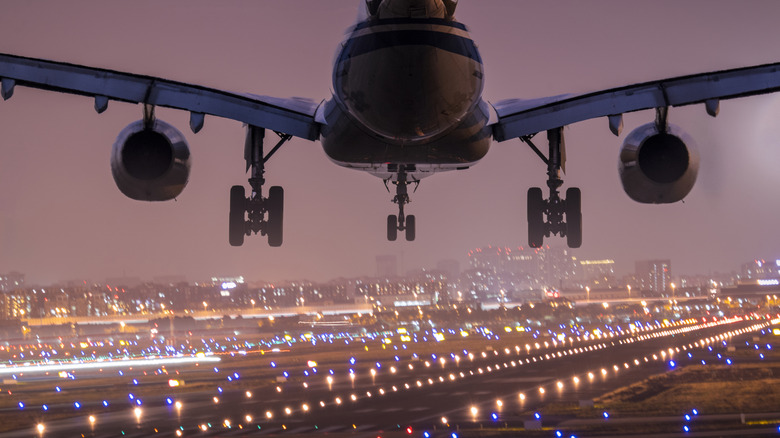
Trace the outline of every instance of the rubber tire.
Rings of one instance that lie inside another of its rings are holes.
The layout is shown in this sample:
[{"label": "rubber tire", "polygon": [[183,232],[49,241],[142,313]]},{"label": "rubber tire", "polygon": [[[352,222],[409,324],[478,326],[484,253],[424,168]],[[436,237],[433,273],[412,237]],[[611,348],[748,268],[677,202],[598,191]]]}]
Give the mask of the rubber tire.
[{"label": "rubber tire", "polygon": [[579,188],[568,188],[566,192],[566,209],[567,243],[570,248],[579,248],[582,243],[582,226],[581,203],[581,192]]},{"label": "rubber tire", "polygon": [[397,238],[397,234],[398,228],[397,222],[398,220],[396,215],[388,215],[387,220],[387,237],[388,241],[395,241]]},{"label": "rubber tire", "polygon": [[230,194],[229,229],[229,241],[231,246],[242,246],[246,233],[245,220],[246,206],[245,187],[237,185],[231,187]]},{"label": "rubber tire", "polygon": [[528,233],[528,238],[529,246],[536,248],[541,248],[545,234],[544,211],[544,201],[541,188],[536,187],[528,188],[527,197],[527,211]]},{"label": "rubber tire", "polygon": [[407,215],[406,218],[406,225],[405,236],[407,241],[414,241],[416,236],[416,220],[414,215]]},{"label": "rubber tire", "polygon": [[278,247],[282,245],[283,239],[283,223],[284,201],[284,189],[280,186],[272,186],[269,190],[269,194],[266,200],[266,206],[268,217],[266,224],[266,233],[268,237],[268,244],[272,247]]}]

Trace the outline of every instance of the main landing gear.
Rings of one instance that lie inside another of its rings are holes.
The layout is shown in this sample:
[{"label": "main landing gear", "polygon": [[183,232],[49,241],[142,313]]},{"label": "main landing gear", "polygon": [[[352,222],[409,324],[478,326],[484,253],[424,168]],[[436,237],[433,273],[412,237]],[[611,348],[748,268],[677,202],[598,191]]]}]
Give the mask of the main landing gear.
[{"label": "main landing gear", "polygon": [[[399,208],[399,215],[388,215],[387,220],[387,237],[389,241],[396,241],[398,231],[405,231],[405,237],[407,241],[413,241],[416,235],[415,230],[416,223],[414,215],[404,216],[404,205],[410,202],[407,187],[410,183],[415,183],[415,191],[419,184],[419,180],[408,181],[408,175],[404,166],[398,166],[397,179],[391,183],[396,186],[396,194],[391,202],[398,204]],[[386,188],[390,191],[388,184],[391,179],[386,179],[385,184]]]},{"label": "main landing gear", "polygon": [[244,154],[246,162],[246,170],[252,169],[251,176],[248,180],[252,190],[251,196],[247,199],[244,186],[232,186],[230,193],[229,235],[229,241],[232,246],[242,246],[245,237],[255,233],[268,236],[268,244],[273,247],[281,246],[283,239],[283,213],[284,195],[283,188],[279,186],[271,186],[267,197],[263,197],[262,187],[265,183],[264,174],[264,164],[283,144],[291,138],[289,134],[276,133],[281,139],[267,155],[263,157],[263,142],[265,134],[265,129],[249,125],[247,131]]},{"label": "main landing gear", "polygon": [[548,166],[547,172],[548,176],[547,184],[550,194],[548,199],[543,199],[542,189],[537,187],[529,188],[527,200],[528,239],[531,247],[538,248],[542,246],[544,237],[558,234],[562,237],[566,237],[568,246],[572,248],[581,247],[582,237],[581,194],[580,188],[567,188],[566,193],[566,199],[561,199],[558,190],[563,183],[560,173],[565,161],[565,150],[562,127],[547,131],[549,147],[549,153],[546,158],[531,141],[531,136],[521,137],[522,141],[528,144]]}]

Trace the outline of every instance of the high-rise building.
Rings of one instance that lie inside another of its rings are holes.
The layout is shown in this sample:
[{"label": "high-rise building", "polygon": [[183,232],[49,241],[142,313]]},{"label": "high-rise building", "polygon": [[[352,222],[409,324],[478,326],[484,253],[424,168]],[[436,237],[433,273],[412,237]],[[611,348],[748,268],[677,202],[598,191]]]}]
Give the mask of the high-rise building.
[{"label": "high-rise building", "polygon": [[780,277],[780,259],[776,260],[769,260],[757,259],[741,265],[741,271],[740,280],[773,279]]},{"label": "high-rise building", "polygon": [[594,288],[603,288],[613,286],[617,283],[614,269],[615,261],[610,259],[603,259],[601,260],[578,260],[579,276],[585,285]]},{"label": "high-rise building", "polygon": [[547,288],[556,289],[562,289],[571,287],[577,277],[578,265],[569,248],[567,247],[552,247],[546,246],[537,253],[541,259],[542,278]]},{"label": "high-rise building", "polygon": [[576,261],[567,248],[551,248],[547,246],[542,248],[504,247],[489,246],[468,251],[469,263],[473,268],[466,272],[461,285],[461,294],[466,294],[468,298],[485,302],[506,299],[525,299],[541,290],[567,288],[572,284],[577,268]]},{"label": "high-rise building", "polygon": [[518,247],[518,248],[503,247],[497,246],[487,246],[489,247],[478,248],[468,252],[469,262],[472,268],[494,273],[499,272],[523,273],[532,274],[536,277],[541,277],[542,265],[542,259],[539,253],[540,249]]},{"label": "high-rise building", "polygon": [[662,259],[658,260],[651,260],[635,261],[635,267],[636,279],[641,289],[658,294],[664,293],[671,289],[671,279],[672,275],[671,268],[671,263],[669,259]]}]

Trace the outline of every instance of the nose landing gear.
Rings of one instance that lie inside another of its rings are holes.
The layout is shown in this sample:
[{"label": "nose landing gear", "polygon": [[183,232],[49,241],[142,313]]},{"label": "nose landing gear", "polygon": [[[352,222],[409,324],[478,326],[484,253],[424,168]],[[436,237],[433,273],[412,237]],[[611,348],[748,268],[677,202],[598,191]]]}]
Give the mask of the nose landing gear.
[{"label": "nose landing gear", "polygon": [[[388,215],[387,220],[387,237],[389,241],[396,241],[398,231],[405,231],[405,237],[407,241],[413,241],[416,236],[416,221],[414,215],[405,216],[404,211],[404,205],[410,203],[407,187],[410,183],[415,183],[415,191],[419,184],[419,180],[415,180],[409,181],[405,168],[402,164],[399,168],[396,181],[392,181],[392,184],[396,186],[396,194],[391,202],[398,204],[399,208],[399,215]],[[384,180],[388,193],[390,190],[388,185],[390,179]]]},{"label": "nose landing gear", "polygon": [[528,144],[542,159],[548,166],[548,177],[547,184],[550,194],[548,199],[543,199],[542,189],[537,187],[529,188],[527,200],[528,239],[531,247],[538,248],[542,246],[544,238],[558,233],[561,237],[566,237],[568,246],[572,248],[581,247],[582,239],[581,193],[579,188],[568,188],[566,192],[566,199],[560,198],[558,190],[563,183],[560,173],[565,160],[564,156],[565,150],[562,127],[547,131],[549,147],[548,157],[544,156],[531,141],[531,137],[521,137],[522,141]]}]

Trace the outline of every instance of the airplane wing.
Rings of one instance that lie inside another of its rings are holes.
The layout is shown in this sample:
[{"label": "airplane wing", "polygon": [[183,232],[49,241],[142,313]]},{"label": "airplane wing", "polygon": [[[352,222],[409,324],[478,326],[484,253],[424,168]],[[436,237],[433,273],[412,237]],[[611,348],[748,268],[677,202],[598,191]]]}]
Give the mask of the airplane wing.
[{"label": "airplane wing", "polygon": [[712,117],[717,114],[719,100],[762,94],[780,91],[780,63],[706,73],[654,81],[579,95],[563,95],[531,100],[512,99],[500,101],[493,105],[499,118],[492,126],[494,139],[499,142],[565,126],[575,122],[604,116],[609,117],[610,128],[617,136],[622,126],[621,114],[640,110],[673,106],[681,106],[698,103],[705,103],[707,111]]},{"label": "airplane wing", "polygon": [[235,93],[148,76],[45,60],[5,54],[0,54],[0,76],[3,100],[10,98],[16,85],[87,96],[95,98],[95,110],[102,113],[107,107],[109,100],[147,104],[190,111],[190,127],[195,133],[201,128],[206,114],[227,118],[309,140],[316,140],[319,135],[319,124],[313,119],[319,103],[301,98],[283,99],[256,95]]}]

